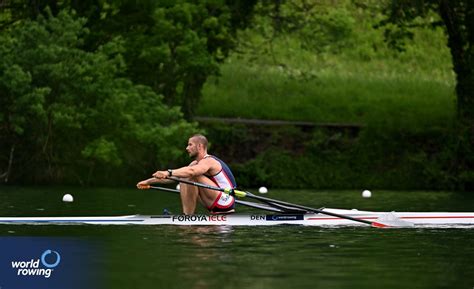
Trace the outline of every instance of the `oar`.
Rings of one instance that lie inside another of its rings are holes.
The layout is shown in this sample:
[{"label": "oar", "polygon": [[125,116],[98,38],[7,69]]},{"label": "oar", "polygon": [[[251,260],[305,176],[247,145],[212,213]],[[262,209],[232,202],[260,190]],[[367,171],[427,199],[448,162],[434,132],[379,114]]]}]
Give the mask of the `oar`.
[{"label": "oar", "polygon": [[[239,200],[234,200],[237,204],[253,208],[270,211],[272,212],[285,213],[283,209],[272,207],[257,203],[250,202]],[[169,192],[178,193],[178,195],[181,191],[169,188],[168,188],[156,186],[151,186],[151,185],[147,188],[158,190]]]},{"label": "oar", "polygon": [[[270,201],[263,201],[271,206],[267,206],[260,204],[238,200],[235,200],[237,204],[239,204],[254,208],[261,209],[269,211],[284,213],[303,213],[308,212],[307,210],[288,205],[280,204]],[[162,187],[154,186],[149,186],[149,188],[170,192],[179,193],[179,190],[171,189]],[[215,187],[207,187],[214,190],[219,189],[219,191],[224,191],[219,188]],[[171,177],[170,176],[170,180],[178,181],[179,180]],[[205,185],[204,183],[199,185]],[[184,181],[180,181],[184,183]]]},{"label": "oar", "polygon": [[389,227],[391,226],[378,222],[372,222],[367,220],[354,218],[354,217],[339,214],[310,207],[300,205],[277,200],[255,195],[249,192],[240,191],[235,189],[221,188],[187,180],[180,179],[175,177],[168,177],[168,179],[178,182],[187,184],[218,191],[224,192],[230,194],[232,193],[236,196],[241,198],[245,197],[254,199],[265,202],[269,202],[273,203],[305,210],[311,212],[318,213],[349,220],[366,224],[371,226],[380,228],[385,227]]}]

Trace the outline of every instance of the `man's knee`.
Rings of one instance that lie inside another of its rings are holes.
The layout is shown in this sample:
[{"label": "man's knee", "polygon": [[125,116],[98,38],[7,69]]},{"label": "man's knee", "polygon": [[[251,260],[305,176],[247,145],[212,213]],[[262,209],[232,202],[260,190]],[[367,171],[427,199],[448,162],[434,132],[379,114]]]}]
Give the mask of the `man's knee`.
[{"label": "man's knee", "polygon": [[181,185],[180,183],[180,191],[182,192],[189,193],[194,192],[192,193],[197,193],[198,191],[196,186],[191,185],[182,183]]},{"label": "man's knee", "polygon": [[203,175],[199,176],[196,176],[192,178],[195,180],[192,180],[199,183],[203,183],[203,184],[215,186],[214,182],[213,182],[207,177]]}]

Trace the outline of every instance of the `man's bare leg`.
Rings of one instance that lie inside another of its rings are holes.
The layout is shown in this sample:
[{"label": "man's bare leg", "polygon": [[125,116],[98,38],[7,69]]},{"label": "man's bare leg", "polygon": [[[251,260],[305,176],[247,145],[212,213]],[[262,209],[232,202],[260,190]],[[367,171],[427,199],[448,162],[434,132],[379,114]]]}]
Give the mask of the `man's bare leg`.
[{"label": "man's bare leg", "polygon": [[[195,212],[198,199],[207,209],[214,203],[218,196],[220,192],[219,191],[203,188],[198,188],[197,186],[189,185],[182,183],[180,185],[180,191],[183,213],[188,215],[196,213]],[[192,181],[212,186],[216,185],[208,178],[204,176],[200,176],[195,178],[189,179]]]},{"label": "man's bare leg", "polygon": [[184,183],[180,184],[180,194],[182,205],[183,214],[189,215],[194,214],[196,207],[199,194],[198,188],[196,186],[188,185]]},{"label": "man's bare leg", "polygon": [[[198,193],[199,191],[199,196],[202,203],[206,208],[209,208],[215,201],[220,193],[220,191],[203,188],[199,188]],[[205,184],[211,186],[215,186],[217,185],[208,178],[204,176],[198,176],[200,177],[196,177],[194,181],[200,183]]]}]

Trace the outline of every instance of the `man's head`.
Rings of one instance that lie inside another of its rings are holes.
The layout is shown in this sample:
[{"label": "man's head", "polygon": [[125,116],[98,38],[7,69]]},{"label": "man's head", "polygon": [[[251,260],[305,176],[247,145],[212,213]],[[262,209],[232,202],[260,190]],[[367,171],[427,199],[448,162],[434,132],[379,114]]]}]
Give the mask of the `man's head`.
[{"label": "man's head", "polygon": [[191,158],[195,158],[200,154],[204,155],[208,152],[207,151],[208,142],[206,137],[200,134],[196,134],[189,138],[188,143],[186,150]]}]

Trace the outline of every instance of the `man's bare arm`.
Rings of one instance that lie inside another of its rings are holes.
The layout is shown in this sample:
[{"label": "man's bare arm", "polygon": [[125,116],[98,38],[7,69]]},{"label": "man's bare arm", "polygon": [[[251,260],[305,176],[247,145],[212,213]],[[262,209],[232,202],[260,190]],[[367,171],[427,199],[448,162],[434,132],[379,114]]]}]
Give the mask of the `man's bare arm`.
[{"label": "man's bare arm", "polygon": [[[189,178],[202,175],[209,171],[213,163],[211,159],[203,159],[198,163],[193,165],[193,163],[192,162],[189,166],[176,169],[172,170],[172,175],[179,178]],[[167,171],[158,171],[152,175],[156,178],[161,179],[165,179],[169,176],[169,172]]]},{"label": "man's bare arm", "polygon": [[168,183],[172,183],[173,181],[166,179],[158,179],[153,177],[139,182],[138,184],[137,182],[137,188],[142,189],[146,189],[150,188],[147,186],[158,183],[164,184]]}]

